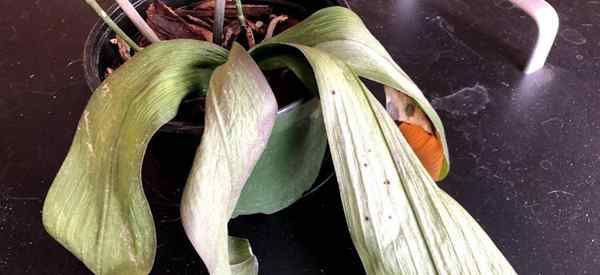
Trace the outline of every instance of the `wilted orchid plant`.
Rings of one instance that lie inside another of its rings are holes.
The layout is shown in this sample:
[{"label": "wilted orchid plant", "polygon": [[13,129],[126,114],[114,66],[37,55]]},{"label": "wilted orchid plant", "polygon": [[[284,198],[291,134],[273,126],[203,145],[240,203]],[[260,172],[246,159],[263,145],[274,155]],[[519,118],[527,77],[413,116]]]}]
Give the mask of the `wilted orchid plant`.
[{"label": "wilted orchid plant", "polygon": [[[156,251],[156,235],[152,215],[142,189],[140,173],[143,157],[150,138],[163,125],[173,118],[183,97],[191,90],[205,90],[205,128],[181,202],[181,217],[186,233],[211,275],[258,275],[258,262],[246,240],[228,236],[227,225],[232,215],[279,211],[301,196],[301,191],[290,201],[273,201],[269,209],[240,208],[237,202],[268,144],[273,128],[278,122],[276,100],[261,70],[288,68],[320,99],[320,107],[314,113],[317,129],[324,126],[333,161],[349,231],[367,275],[396,274],[516,274],[511,266],[478,224],[462,207],[435,184],[434,179],[442,179],[448,172],[448,154],[442,122],[422,93],[366,28],[358,16],[346,8],[330,7],[319,11],[295,26],[247,51],[236,43],[230,52],[212,43],[190,40],[159,41],[143,49],[106,79],[94,93],[82,115],[71,148],[46,197],[43,212],[43,222],[48,232],[96,274],[148,274],[152,268]],[[359,77],[363,77],[386,86],[387,110],[376,100]],[[305,191],[312,183],[313,177],[302,184]],[[260,198],[260,192],[246,195]],[[123,36],[116,25],[110,24]]]}]

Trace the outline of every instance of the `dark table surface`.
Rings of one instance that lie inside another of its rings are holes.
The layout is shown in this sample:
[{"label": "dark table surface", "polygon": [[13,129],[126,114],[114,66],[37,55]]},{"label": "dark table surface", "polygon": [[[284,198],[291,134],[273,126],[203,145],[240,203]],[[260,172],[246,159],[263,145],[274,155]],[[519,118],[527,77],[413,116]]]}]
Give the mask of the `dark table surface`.
[{"label": "dark table surface", "polygon": [[[600,67],[600,1],[551,1],[561,16],[561,29],[548,63],[542,72],[527,77],[520,72],[535,37],[534,25],[526,16],[504,0],[355,0],[349,2],[399,63],[431,99],[445,122],[451,154],[452,172],[441,185],[477,219],[520,274],[598,274],[600,267],[600,107],[600,81],[597,71]],[[41,208],[44,196],[67,151],[79,117],[90,94],[83,77],[81,55],[84,38],[97,17],[83,4],[53,0],[21,1],[0,0],[0,148],[0,274],[90,274],[83,265],[44,232],[41,222]],[[236,219],[231,226],[234,234],[250,238],[261,263],[262,274],[364,274],[349,237],[335,182],[330,183],[286,210],[271,216],[260,215]],[[201,274],[202,263],[186,240],[177,217],[177,204],[196,140],[162,134],[152,140],[144,166],[144,181],[157,224],[159,249],[153,274]],[[175,139],[179,145],[172,150],[161,144],[172,144]]]}]

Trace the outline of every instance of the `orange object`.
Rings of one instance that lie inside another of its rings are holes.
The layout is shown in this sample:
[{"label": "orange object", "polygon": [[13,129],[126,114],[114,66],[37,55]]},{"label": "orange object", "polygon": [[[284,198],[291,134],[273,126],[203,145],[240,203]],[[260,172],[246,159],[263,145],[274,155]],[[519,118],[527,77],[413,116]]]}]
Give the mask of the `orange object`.
[{"label": "orange object", "polygon": [[411,147],[421,162],[432,178],[436,181],[440,179],[441,169],[442,169],[444,157],[442,144],[438,137],[426,131],[421,127],[416,125],[404,122],[400,122],[400,130]]}]

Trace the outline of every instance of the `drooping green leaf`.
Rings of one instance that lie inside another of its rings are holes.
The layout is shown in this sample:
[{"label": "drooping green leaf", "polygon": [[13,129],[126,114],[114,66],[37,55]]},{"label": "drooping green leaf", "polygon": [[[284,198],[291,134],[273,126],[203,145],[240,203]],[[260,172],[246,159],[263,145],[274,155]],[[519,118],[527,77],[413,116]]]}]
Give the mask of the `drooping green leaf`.
[{"label": "drooping green leaf", "polygon": [[[320,170],[326,148],[326,137],[318,98],[295,106],[290,106],[289,110],[280,110],[270,140],[253,173],[243,189],[233,216],[261,213],[271,214],[287,207],[298,200],[313,186]],[[285,53],[275,52],[270,52],[261,57],[253,56],[262,70],[266,71],[279,69],[288,67],[294,70],[305,70],[295,72],[308,90],[316,95],[317,91],[312,69],[304,63],[293,65],[296,60],[293,56],[287,57]]]},{"label": "drooping green leaf", "polygon": [[255,54],[272,51],[274,47],[296,47],[311,64],[318,85],[324,119],[349,230],[367,273],[371,275],[410,274],[457,274],[497,275],[516,274],[505,258],[477,223],[462,207],[435,184],[410,147],[387,112],[368,90],[348,65],[323,50],[293,44],[264,46],[255,50]]},{"label": "drooping green leaf", "polygon": [[46,229],[52,236],[82,261],[94,274],[148,274],[153,266],[156,247],[156,239],[153,218],[142,189],[140,173],[144,152],[151,137],[157,129],[174,117],[181,100],[189,91],[203,89],[213,69],[226,60],[226,51],[211,44],[192,40],[180,40],[156,43],[140,52],[128,62],[115,71],[94,93],[88,103],[81,118],[71,147],[46,197],[43,210],[43,222]]},{"label": "drooping green leaf", "polygon": [[432,122],[443,145],[445,159],[440,178],[443,179],[449,172],[449,158],[443,125],[436,112],[420,90],[408,76],[394,61],[384,48],[368,30],[358,15],[348,9],[340,7],[330,7],[318,11],[305,20],[267,41],[263,44],[274,43],[293,43],[318,48],[344,61],[359,76],[384,84],[404,93],[414,99]]},{"label": "drooping green leaf", "polygon": [[[228,240],[227,223],[232,215],[241,192],[245,184],[266,146],[276,119],[277,104],[273,94],[262,72],[241,46],[235,44],[226,63],[215,70],[210,81],[209,90],[206,100],[205,128],[183,196],[181,206],[181,215],[186,233],[212,275],[237,275],[256,274],[256,260],[252,254],[248,252],[248,245],[241,245],[237,242]],[[246,252],[231,253],[235,248],[242,249]]]},{"label": "drooping green leaf", "polygon": [[306,191],[314,184],[319,173],[326,149],[327,143],[319,102],[316,98],[311,101],[289,106],[278,113],[277,119],[267,146],[245,186],[238,201],[233,217],[244,215],[260,213],[271,214],[287,207],[301,198]]}]

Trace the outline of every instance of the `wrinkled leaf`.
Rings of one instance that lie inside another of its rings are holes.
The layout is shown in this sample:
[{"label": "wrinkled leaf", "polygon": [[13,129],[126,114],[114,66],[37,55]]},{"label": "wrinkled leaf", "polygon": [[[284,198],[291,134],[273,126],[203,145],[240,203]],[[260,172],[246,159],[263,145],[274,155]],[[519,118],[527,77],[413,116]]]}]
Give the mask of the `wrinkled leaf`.
[{"label": "wrinkled leaf", "polygon": [[326,149],[327,143],[319,102],[316,98],[308,102],[291,106],[287,109],[280,111],[267,146],[244,188],[239,199],[233,216],[261,213],[271,214],[287,207],[302,197],[305,191],[311,188],[319,173]]},{"label": "wrinkled leaf", "polygon": [[[403,93],[399,93],[395,89],[385,86],[386,97],[387,101],[386,107],[390,115],[395,121],[402,122],[407,122],[400,126],[401,131],[417,155],[434,180],[439,180],[442,175],[444,163],[444,154],[443,145],[439,137],[432,134],[433,130],[432,125],[427,116],[416,104],[413,99]],[[312,71],[301,59],[299,60],[292,54],[280,48],[271,48],[269,52],[253,51],[253,56],[262,68],[273,69],[289,68],[297,74],[307,87],[311,87],[311,91],[316,91],[316,85]],[[413,124],[423,128],[423,130],[417,129],[406,123]],[[406,131],[401,129],[411,129],[412,131]]]},{"label": "wrinkled leaf", "polygon": [[213,68],[225,61],[226,51],[208,43],[187,40],[156,43],[140,52],[116,71],[95,91],[84,111],[68,153],[46,197],[43,210],[43,222],[46,229],[52,236],[76,256],[95,274],[148,274],[153,266],[156,247],[156,239],[153,219],[141,185],[141,166],[145,150],[152,135],[164,124],[174,117],[181,100],[189,91],[201,89],[205,86]]},{"label": "wrinkled leaf", "polygon": [[[298,45],[291,45],[301,51],[312,67],[317,81],[321,99],[323,115],[347,221],[352,238],[367,274],[461,274],[499,275],[516,274],[511,266],[474,219],[455,201],[436,185],[423,167],[387,112],[368,90],[348,65],[324,51]],[[255,53],[272,51],[275,46],[263,46]]]},{"label": "wrinkled leaf", "polygon": [[[274,96],[262,72],[241,46],[235,44],[230,54],[228,62],[215,70],[210,81],[209,90],[206,100],[205,128],[183,196],[181,206],[182,221],[187,235],[212,275],[235,275],[257,274],[252,266],[257,265],[256,259],[248,251],[248,245],[235,246],[228,239],[227,223],[232,215],[241,191],[265,148],[275,122],[277,106]],[[237,246],[247,252],[231,253],[231,248],[235,251]],[[247,255],[240,259],[239,255]]]},{"label": "wrinkled leaf", "polygon": [[445,156],[443,169],[439,178],[443,179],[449,171],[449,161],[448,152],[443,125],[436,112],[420,90],[408,76],[393,60],[382,45],[372,35],[358,16],[350,10],[342,7],[330,7],[318,11],[302,22],[267,41],[262,44],[275,43],[294,43],[318,48],[344,61],[358,75],[391,87],[406,94],[416,101],[432,122],[437,134],[442,142]]}]

